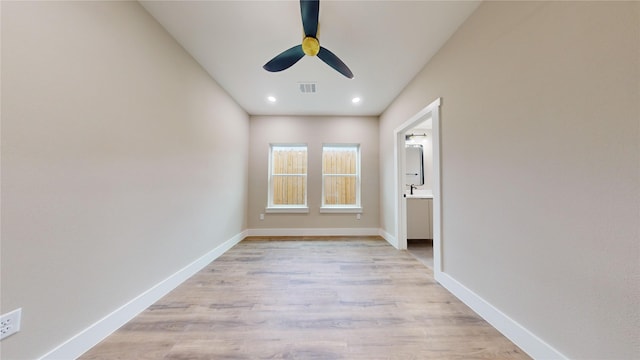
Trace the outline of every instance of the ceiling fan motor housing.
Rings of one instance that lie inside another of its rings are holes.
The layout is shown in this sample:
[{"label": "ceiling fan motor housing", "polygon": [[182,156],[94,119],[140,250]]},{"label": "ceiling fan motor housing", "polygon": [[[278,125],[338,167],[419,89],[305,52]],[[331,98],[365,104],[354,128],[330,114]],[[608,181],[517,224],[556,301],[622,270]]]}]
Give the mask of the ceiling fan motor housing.
[{"label": "ceiling fan motor housing", "polygon": [[319,41],[314,37],[308,36],[303,39],[302,44],[302,48],[304,53],[309,56],[313,56],[317,55],[320,49]]}]

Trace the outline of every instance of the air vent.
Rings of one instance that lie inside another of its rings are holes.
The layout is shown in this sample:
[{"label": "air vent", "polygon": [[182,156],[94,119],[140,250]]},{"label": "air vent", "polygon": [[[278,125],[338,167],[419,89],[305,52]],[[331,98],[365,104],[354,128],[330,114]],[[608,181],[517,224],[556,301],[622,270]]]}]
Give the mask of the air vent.
[{"label": "air vent", "polygon": [[298,84],[300,92],[303,93],[316,93],[316,85],[318,85],[314,82],[299,82]]}]

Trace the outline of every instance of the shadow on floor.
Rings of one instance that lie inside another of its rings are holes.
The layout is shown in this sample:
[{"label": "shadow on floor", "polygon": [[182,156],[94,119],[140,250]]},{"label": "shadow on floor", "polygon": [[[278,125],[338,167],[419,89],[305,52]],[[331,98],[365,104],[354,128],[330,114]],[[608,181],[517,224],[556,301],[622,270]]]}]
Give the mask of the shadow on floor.
[{"label": "shadow on floor", "polygon": [[411,254],[426,266],[433,270],[433,241],[430,239],[407,239],[407,249],[409,252]]}]

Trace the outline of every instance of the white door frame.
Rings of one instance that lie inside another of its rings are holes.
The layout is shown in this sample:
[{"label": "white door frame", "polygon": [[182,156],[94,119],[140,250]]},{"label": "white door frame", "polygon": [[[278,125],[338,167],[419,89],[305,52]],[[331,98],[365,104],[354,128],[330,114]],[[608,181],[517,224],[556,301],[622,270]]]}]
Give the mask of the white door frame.
[{"label": "white door frame", "polygon": [[394,130],[394,163],[396,172],[395,183],[395,219],[395,233],[397,249],[407,249],[407,226],[405,189],[404,178],[406,165],[405,148],[405,136],[407,131],[412,129],[417,125],[431,118],[433,125],[432,131],[433,135],[432,145],[433,149],[433,240],[434,266],[434,275],[438,274],[442,271],[441,252],[441,207],[442,203],[441,198],[441,163],[440,140],[440,120],[439,111],[441,98],[438,98]]}]

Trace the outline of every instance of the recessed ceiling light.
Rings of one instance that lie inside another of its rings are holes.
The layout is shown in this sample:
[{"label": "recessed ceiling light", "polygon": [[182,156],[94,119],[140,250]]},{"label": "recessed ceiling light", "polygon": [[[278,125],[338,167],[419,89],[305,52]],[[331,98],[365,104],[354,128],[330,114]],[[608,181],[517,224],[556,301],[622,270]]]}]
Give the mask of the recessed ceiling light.
[{"label": "recessed ceiling light", "polygon": [[272,103],[276,102],[277,99],[273,96],[269,96],[268,95],[267,100]]},{"label": "recessed ceiling light", "polygon": [[351,100],[353,101],[351,102],[355,104],[360,102],[361,100],[361,98],[359,97],[355,97]]}]

